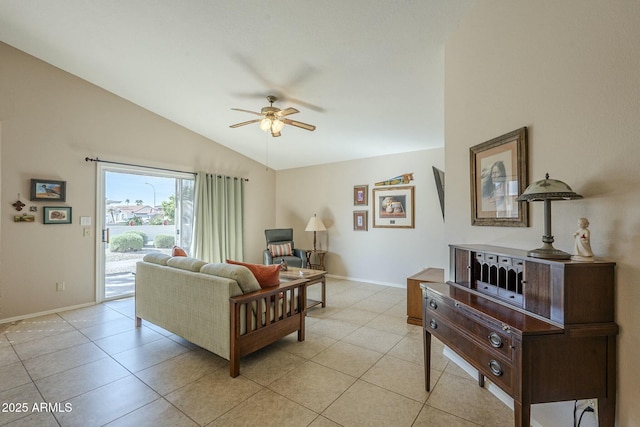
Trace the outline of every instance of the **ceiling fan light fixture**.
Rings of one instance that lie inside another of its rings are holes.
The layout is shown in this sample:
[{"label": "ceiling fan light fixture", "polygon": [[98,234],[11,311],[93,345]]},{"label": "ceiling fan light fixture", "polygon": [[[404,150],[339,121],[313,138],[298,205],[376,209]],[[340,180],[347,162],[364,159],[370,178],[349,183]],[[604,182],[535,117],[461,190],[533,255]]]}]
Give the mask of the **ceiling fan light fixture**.
[{"label": "ceiling fan light fixture", "polygon": [[273,133],[280,133],[284,126],[284,122],[276,118],[273,122],[271,128]]},{"label": "ceiling fan light fixture", "polygon": [[288,116],[299,113],[297,109],[290,107],[283,110],[272,105],[278,99],[274,96],[268,96],[267,99],[271,105],[262,108],[260,113],[253,111],[236,108],[232,108],[232,110],[239,111],[256,115],[261,117],[255,119],[231,125],[231,129],[259,122],[259,126],[264,132],[269,133],[274,137],[280,136],[281,132],[285,125],[289,125],[310,131],[314,131],[316,127],[313,125],[289,119]]},{"label": "ceiling fan light fixture", "polygon": [[268,118],[265,117],[265,118],[261,120],[260,124],[260,128],[265,132],[269,132],[271,128],[272,124],[272,120]]}]

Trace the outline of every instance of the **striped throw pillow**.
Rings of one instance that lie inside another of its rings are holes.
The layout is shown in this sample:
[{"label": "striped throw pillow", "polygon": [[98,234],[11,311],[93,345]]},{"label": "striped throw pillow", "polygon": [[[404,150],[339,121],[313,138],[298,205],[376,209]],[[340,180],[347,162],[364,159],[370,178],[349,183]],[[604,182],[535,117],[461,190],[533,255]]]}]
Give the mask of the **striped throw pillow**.
[{"label": "striped throw pillow", "polygon": [[287,243],[283,244],[269,244],[269,250],[271,253],[273,257],[277,257],[288,256],[292,255],[292,247],[291,243]]}]

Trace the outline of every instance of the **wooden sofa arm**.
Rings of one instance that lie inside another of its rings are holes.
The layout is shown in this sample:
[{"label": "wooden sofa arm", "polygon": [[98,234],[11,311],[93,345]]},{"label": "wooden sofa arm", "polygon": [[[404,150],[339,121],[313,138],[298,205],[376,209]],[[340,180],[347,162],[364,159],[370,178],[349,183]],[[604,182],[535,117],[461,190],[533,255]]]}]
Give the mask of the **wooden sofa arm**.
[{"label": "wooden sofa arm", "polygon": [[246,294],[230,297],[230,302],[233,304],[244,304],[274,295],[278,295],[282,292],[294,289],[299,288],[309,280],[307,279],[300,279],[292,281],[284,282],[277,286],[266,288]]},{"label": "wooden sofa arm", "polygon": [[282,283],[280,285],[241,295],[230,297],[230,374],[233,378],[239,375],[239,362],[241,357],[251,353],[293,332],[298,330],[298,341],[304,341],[304,322],[306,314],[306,289],[307,279],[300,279]]}]

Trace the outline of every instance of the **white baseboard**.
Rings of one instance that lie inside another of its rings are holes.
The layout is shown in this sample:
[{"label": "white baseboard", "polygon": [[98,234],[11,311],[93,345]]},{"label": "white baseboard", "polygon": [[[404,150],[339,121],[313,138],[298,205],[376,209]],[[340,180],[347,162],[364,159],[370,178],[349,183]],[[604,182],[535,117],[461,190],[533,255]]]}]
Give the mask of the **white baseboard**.
[{"label": "white baseboard", "polygon": [[32,318],[53,314],[59,313],[60,312],[72,310],[86,307],[96,305],[96,302],[92,302],[90,303],[78,304],[78,305],[63,307],[36,313],[32,313],[25,315],[4,319],[0,319],[0,324],[11,323]]},{"label": "white baseboard", "polygon": [[327,274],[326,277],[344,280],[354,281],[366,283],[393,287],[400,288],[406,288],[406,284],[400,284],[388,282],[373,281],[369,279],[356,278],[352,277],[340,276],[331,274]]}]

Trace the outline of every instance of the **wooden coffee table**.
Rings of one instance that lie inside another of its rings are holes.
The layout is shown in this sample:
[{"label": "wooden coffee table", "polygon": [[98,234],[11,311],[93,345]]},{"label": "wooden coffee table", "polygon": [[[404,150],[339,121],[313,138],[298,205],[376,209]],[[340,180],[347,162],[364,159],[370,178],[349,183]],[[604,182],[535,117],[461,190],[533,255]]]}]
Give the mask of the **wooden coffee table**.
[{"label": "wooden coffee table", "polygon": [[321,301],[307,299],[307,308],[313,307],[317,305],[326,306],[326,271],[302,268],[292,267],[289,266],[287,271],[280,271],[280,279],[284,281],[294,280],[303,278],[308,280],[306,286],[307,288],[312,285],[320,283],[322,284],[321,295]]}]

